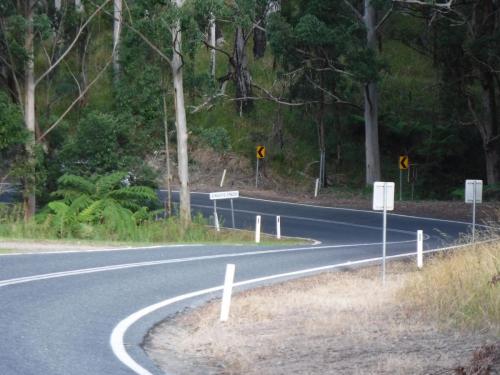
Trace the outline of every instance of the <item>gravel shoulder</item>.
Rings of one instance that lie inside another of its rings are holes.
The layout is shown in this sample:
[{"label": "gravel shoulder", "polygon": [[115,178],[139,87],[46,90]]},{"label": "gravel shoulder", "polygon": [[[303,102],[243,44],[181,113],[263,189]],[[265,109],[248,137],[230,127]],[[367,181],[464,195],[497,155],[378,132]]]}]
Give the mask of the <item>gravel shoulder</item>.
[{"label": "gravel shoulder", "polygon": [[[218,322],[221,301],[213,301],[200,308],[183,313],[158,325],[149,333],[144,344],[146,352],[166,373],[173,374],[415,374],[497,374],[500,369],[500,341],[492,332],[469,332],[440,327],[438,323],[425,318],[405,304],[399,294],[402,286],[415,270],[405,263],[391,264],[386,287],[381,287],[379,267],[348,272],[330,273],[240,293],[233,298],[230,319],[225,323]],[[459,372],[460,368],[468,368],[470,360],[485,348],[492,348],[492,354],[485,360],[492,366],[493,372]]]}]

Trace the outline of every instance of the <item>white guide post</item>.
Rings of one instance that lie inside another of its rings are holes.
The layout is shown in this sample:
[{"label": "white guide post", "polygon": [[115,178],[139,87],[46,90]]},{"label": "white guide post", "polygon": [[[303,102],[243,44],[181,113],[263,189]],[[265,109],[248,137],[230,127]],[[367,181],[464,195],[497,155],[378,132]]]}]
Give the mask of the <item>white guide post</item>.
[{"label": "white guide post", "polygon": [[224,322],[228,320],[229,316],[230,307],[232,291],[233,284],[235,272],[235,264],[227,264],[226,269],[224,285],[222,301],[220,317],[220,321]]},{"label": "white guide post", "polygon": [[261,223],[261,217],[262,216],[258,215],[256,217],[256,222],[255,237],[255,241],[256,243],[260,243],[260,239]]},{"label": "white guide post", "polygon": [[315,182],[315,188],[314,197],[317,197],[318,195],[319,187],[319,183],[320,179],[318,177]]},{"label": "white guide post", "polygon": [[220,185],[220,187],[223,187],[224,182],[226,174],[226,169],[224,169],[221,180]]},{"label": "white guide post", "polygon": [[424,268],[423,267],[423,232],[422,230],[418,230],[417,233],[417,267],[420,269]]},{"label": "white guide post", "polygon": [[280,220],[280,216],[276,216],[276,227],[277,239],[281,239],[281,231]]}]

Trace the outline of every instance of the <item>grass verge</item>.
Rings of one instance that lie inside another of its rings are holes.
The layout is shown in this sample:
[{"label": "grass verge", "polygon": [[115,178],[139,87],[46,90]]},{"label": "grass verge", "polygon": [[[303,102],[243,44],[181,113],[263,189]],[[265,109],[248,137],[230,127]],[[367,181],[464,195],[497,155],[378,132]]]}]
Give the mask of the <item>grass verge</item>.
[{"label": "grass verge", "polygon": [[333,272],[241,293],[233,298],[230,320],[224,324],[218,321],[220,302],[216,301],[164,322],[151,331],[144,344],[148,353],[166,372],[198,374],[214,373],[223,374],[425,374],[433,373],[487,374],[489,372],[470,372],[475,368],[500,370],[499,311],[500,282],[494,282],[499,272],[500,245],[494,244],[427,259],[424,270],[418,272],[413,263],[389,263],[387,286],[382,288],[379,266],[348,272]]}]

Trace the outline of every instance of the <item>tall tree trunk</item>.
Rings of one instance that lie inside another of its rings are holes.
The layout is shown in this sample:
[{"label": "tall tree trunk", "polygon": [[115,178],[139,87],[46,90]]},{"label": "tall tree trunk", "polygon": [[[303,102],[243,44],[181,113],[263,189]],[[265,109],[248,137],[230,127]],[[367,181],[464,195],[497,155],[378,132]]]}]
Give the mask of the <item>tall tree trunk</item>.
[{"label": "tall tree trunk", "polygon": [[263,57],[265,53],[267,43],[266,32],[263,30],[259,28],[255,28],[253,32],[253,52],[255,59],[258,59]]},{"label": "tall tree trunk", "polygon": [[[216,26],[215,17],[211,13],[209,24],[209,44],[213,47],[217,46],[216,45]],[[211,48],[210,53],[210,72],[212,79],[215,79],[216,67],[216,50]]]},{"label": "tall tree trunk", "polygon": [[114,80],[115,84],[119,82],[120,69],[119,56],[119,50],[121,34],[122,20],[122,0],[114,0],[113,3],[114,3],[113,32],[113,47],[114,49],[113,62]]},{"label": "tall tree trunk", "polygon": [[26,143],[27,161],[29,170],[26,174],[24,183],[25,187],[24,196],[24,215],[25,221],[29,221],[34,216],[36,208],[36,199],[35,192],[36,188],[35,169],[35,151],[36,135],[35,131],[36,127],[35,106],[35,90],[34,67],[34,47],[33,10],[34,5],[33,0],[28,0],[25,5],[25,17],[27,25],[25,37],[25,50],[27,55],[24,70],[24,120],[26,128],[28,132],[28,138]]},{"label": "tall tree trunk", "polygon": [[164,114],[163,118],[164,126],[165,148],[165,155],[166,173],[165,180],[167,191],[167,198],[165,202],[165,212],[169,217],[172,215],[171,192],[171,179],[170,160],[169,141],[168,128],[167,109],[166,96],[164,92],[162,96],[163,102],[163,110]]},{"label": "tall tree trunk", "polygon": [[[171,63],[173,84],[174,89],[177,138],[178,168],[179,180],[181,185],[180,190],[180,219],[183,227],[187,228],[191,222],[190,198],[188,170],[188,139],[186,115],[184,101],[183,78],[181,50],[181,32],[180,21],[177,21],[172,30],[173,46],[173,55]],[[182,0],[175,0],[178,6],[182,5]]]},{"label": "tall tree trunk", "polygon": [[238,26],[236,30],[235,37],[234,53],[233,54],[234,79],[236,84],[237,111],[241,114],[248,111],[252,108],[252,101],[248,98],[252,96],[251,81],[251,76],[248,69],[248,61],[246,53],[246,38],[242,27]]},{"label": "tall tree trunk", "polygon": [[[376,81],[370,81],[365,84],[364,91],[364,108],[365,130],[365,146],[366,180],[366,184],[370,185],[381,178],[379,141],[378,136],[378,89]],[[376,53],[377,44],[376,29],[376,10],[372,4],[372,0],[364,0],[364,22],[367,33],[367,47]]]},{"label": "tall tree trunk", "polygon": [[487,184],[495,184],[500,182],[500,142],[498,110],[497,105],[495,85],[493,75],[490,71],[483,71],[481,75],[482,95],[483,119],[478,126],[481,126],[480,132],[483,143],[483,148],[485,155],[487,178]]}]

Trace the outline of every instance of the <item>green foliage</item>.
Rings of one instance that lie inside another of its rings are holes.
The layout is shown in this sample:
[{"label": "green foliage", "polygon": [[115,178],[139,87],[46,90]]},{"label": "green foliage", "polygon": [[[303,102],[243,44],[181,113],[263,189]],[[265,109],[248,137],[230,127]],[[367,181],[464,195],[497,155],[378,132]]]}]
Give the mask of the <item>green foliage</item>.
[{"label": "green foliage", "polygon": [[27,135],[24,129],[22,115],[18,107],[10,101],[6,94],[0,91],[0,153],[6,152],[10,148],[24,143]]},{"label": "green foliage", "polygon": [[50,202],[45,209],[38,216],[37,221],[43,225],[56,228],[57,237],[75,237],[79,238],[90,236],[97,226],[111,235],[119,237],[126,236],[126,233],[134,231],[136,226],[151,218],[151,211],[159,206],[159,201],[155,192],[152,188],[144,186],[128,186],[128,173],[122,172],[117,172],[107,175],[94,177],[89,179],[73,175],[64,175],[58,179],[59,189],[52,193],[52,197],[58,197],[63,199]]},{"label": "green foliage", "polygon": [[221,127],[213,127],[211,128],[205,128],[200,131],[200,135],[201,139],[205,142],[212,148],[217,151],[221,153],[227,152],[231,150],[231,140],[228,132],[225,128]]}]

